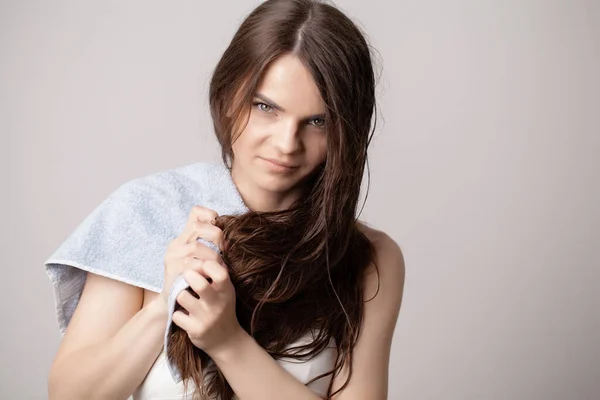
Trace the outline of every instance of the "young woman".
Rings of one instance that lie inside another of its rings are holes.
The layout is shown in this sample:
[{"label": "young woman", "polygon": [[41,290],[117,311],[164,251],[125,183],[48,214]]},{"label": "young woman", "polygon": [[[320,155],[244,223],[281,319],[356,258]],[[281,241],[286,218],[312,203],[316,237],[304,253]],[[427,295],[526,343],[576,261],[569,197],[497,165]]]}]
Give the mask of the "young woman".
[{"label": "young woman", "polygon": [[[387,399],[390,350],[404,287],[404,263],[400,248],[388,235],[357,220],[356,213],[375,109],[375,81],[369,48],[359,29],[343,13],[329,5],[309,0],[268,0],[256,8],[242,24],[215,69],[210,88],[210,104],[215,130],[229,174],[250,213],[229,218],[199,204],[191,210],[185,229],[168,246],[164,259],[164,286],[159,293],[90,272],[49,374],[49,399],[113,399],[190,398],[193,394],[224,399]],[[163,337],[168,316],[167,302],[173,282],[182,273],[191,288],[177,295],[178,310],[173,315],[172,343],[178,343],[171,356],[180,364],[190,354],[204,354],[212,361],[215,374],[200,388],[204,378],[197,367],[182,371],[185,385],[173,383],[164,364]],[[296,344],[314,351],[298,365],[283,357]],[[219,245],[220,254],[197,242],[198,237]],[[306,341],[308,331],[318,334]]]}]

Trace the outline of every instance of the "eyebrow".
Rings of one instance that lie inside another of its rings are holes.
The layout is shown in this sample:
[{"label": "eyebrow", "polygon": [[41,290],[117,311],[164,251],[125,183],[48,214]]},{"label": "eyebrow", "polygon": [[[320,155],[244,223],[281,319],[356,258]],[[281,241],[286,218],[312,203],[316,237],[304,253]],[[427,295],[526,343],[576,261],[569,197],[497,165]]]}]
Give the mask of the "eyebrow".
[{"label": "eyebrow", "polygon": [[[276,109],[281,112],[286,112],[286,110],[282,107],[269,98],[263,94],[257,92],[255,95],[256,98],[258,98],[266,103],[270,106]],[[322,113],[321,114],[317,114],[306,117],[305,120],[321,119],[325,119],[326,115],[326,114]]]}]

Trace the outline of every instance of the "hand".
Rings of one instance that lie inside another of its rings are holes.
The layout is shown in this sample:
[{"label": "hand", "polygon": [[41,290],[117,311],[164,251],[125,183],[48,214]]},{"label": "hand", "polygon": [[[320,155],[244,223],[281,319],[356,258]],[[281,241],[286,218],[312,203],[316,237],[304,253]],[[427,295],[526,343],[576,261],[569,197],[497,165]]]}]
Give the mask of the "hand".
[{"label": "hand", "polygon": [[187,333],[192,343],[212,357],[215,354],[235,341],[243,332],[236,316],[236,298],[234,286],[230,280],[227,268],[213,260],[202,261],[200,266],[184,271],[183,276],[190,287],[199,297],[197,298],[187,290],[180,291],[176,299],[182,309],[175,311],[172,316],[172,321]]},{"label": "hand", "polygon": [[194,206],[191,211],[185,227],[182,233],[169,244],[164,259],[164,275],[163,286],[160,296],[166,304],[173,284],[176,278],[186,270],[200,267],[203,260],[212,260],[224,266],[225,265],[220,255],[210,248],[201,243],[197,242],[198,237],[210,241],[222,249],[222,230],[210,223],[218,216],[215,211],[199,206]]}]

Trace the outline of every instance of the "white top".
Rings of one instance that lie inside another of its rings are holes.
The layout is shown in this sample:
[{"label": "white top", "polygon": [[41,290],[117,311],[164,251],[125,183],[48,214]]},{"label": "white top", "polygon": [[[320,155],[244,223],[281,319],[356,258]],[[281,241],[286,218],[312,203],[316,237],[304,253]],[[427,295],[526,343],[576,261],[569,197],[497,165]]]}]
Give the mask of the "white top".
[{"label": "white top", "polygon": [[[183,382],[175,383],[169,372],[165,354],[163,349],[144,380],[129,399],[136,400],[191,400],[195,385],[190,381],[187,394],[183,392]],[[328,347],[311,359],[306,358],[298,360],[290,358],[283,358],[276,361],[291,374],[304,384],[315,377],[333,369],[337,353],[335,342],[332,338]],[[327,388],[331,380],[331,375],[321,378],[306,386],[321,397],[326,397]],[[289,346],[291,347],[300,344],[307,344],[308,335]]]}]

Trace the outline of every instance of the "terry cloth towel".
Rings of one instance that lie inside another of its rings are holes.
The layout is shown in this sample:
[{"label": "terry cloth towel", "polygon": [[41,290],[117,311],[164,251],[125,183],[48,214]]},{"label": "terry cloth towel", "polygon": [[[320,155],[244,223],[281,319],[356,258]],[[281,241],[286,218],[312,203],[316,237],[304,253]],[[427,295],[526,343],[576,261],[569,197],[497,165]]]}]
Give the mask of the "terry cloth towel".
[{"label": "terry cloth towel", "polygon": [[[100,205],[96,207],[45,262],[45,268],[53,286],[57,320],[60,334],[64,334],[79,301],[88,271],[159,293],[163,288],[164,268],[164,257],[169,243],[183,231],[193,205],[198,205],[214,210],[220,215],[239,215],[249,211],[232,179],[229,169],[222,163],[201,162],[155,173],[126,182],[109,195]],[[168,302],[170,309],[168,322],[165,328],[165,351],[176,296],[190,285],[180,275],[172,286]],[[171,374],[177,383],[181,379],[177,370],[170,364]],[[211,241],[197,240],[218,252],[218,247]]]}]

